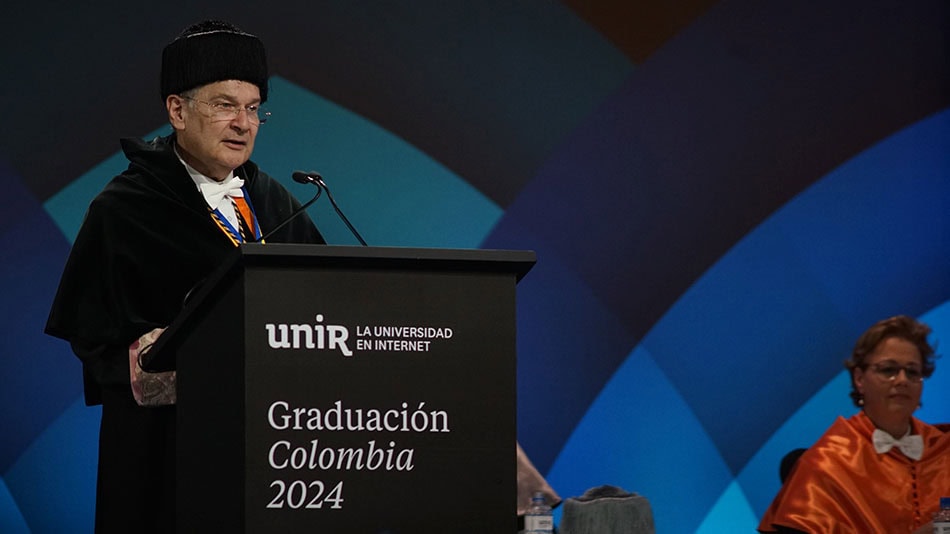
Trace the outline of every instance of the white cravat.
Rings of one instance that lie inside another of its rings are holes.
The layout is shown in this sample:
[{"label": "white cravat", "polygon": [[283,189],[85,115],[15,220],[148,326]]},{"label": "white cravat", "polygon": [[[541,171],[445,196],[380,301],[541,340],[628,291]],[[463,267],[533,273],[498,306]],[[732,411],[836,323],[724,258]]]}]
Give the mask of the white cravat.
[{"label": "white cravat", "polygon": [[[237,216],[231,202],[221,203],[226,196],[243,197],[243,192],[240,188],[243,184],[243,180],[237,179],[233,172],[220,183],[202,174],[184,161],[175,145],[175,154],[181,162],[212,210],[217,209],[233,227],[237,228],[238,224]],[[222,195],[216,186],[226,187],[222,184],[228,184],[227,188]],[[210,197],[206,190],[216,193]],[[235,179],[239,185],[234,188]]]},{"label": "white cravat", "polygon": [[223,200],[228,197],[244,197],[242,189],[244,184],[244,180],[235,176],[228,180],[222,182],[204,181],[198,184],[198,186],[206,200],[209,206],[213,209],[217,209]]},{"label": "white cravat", "polygon": [[894,438],[888,433],[877,428],[872,434],[872,438],[875,450],[880,454],[884,454],[891,450],[896,445],[905,456],[914,460],[918,460],[922,457],[924,445],[921,435],[911,435],[910,430],[899,440]]}]

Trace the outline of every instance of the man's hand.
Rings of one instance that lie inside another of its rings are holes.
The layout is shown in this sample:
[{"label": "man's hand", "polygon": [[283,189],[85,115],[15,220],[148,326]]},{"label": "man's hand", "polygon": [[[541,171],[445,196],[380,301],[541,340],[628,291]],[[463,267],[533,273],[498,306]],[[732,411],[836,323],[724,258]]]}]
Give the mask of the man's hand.
[{"label": "man's hand", "polygon": [[152,373],[144,371],[140,365],[140,357],[149,350],[166,328],[157,328],[143,335],[129,346],[130,381],[133,397],[140,406],[158,406],[176,404],[176,391],[175,386],[176,376],[175,371]]}]

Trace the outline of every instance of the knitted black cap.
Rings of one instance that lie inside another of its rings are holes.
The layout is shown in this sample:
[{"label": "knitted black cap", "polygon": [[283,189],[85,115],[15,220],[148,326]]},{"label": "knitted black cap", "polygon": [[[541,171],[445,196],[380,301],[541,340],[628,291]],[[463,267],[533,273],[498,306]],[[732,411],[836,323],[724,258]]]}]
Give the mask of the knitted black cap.
[{"label": "knitted black cap", "polygon": [[207,84],[225,80],[242,80],[258,86],[262,102],[267,100],[268,80],[266,53],[262,42],[255,36],[248,34],[225,22],[210,20],[190,26],[172,42],[166,46],[163,52],[161,76],[161,94],[163,102],[172,94],[178,94]]}]

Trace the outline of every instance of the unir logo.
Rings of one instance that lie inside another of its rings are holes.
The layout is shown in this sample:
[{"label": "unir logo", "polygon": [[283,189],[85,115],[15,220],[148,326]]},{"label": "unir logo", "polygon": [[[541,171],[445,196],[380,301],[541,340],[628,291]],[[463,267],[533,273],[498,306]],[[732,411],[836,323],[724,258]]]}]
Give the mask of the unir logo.
[{"label": "unir logo", "polygon": [[316,314],[315,319],[315,324],[265,324],[269,346],[273,349],[302,349],[325,350],[340,350],[344,356],[353,356],[347,344],[349,337],[349,329],[341,325],[322,325],[324,318],[323,314]]}]

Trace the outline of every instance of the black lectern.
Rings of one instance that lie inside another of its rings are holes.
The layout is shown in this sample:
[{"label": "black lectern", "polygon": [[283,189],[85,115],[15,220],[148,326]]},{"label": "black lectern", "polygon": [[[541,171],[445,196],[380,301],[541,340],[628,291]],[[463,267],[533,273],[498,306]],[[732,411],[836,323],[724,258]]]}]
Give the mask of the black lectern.
[{"label": "black lectern", "polygon": [[177,368],[178,430],[177,520],[179,532],[367,532],[371,533],[460,532],[514,532],[516,528],[515,284],[535,264],[534,252],[255,244],[245,245],[193,295],[183,312],[160,338],[145,366],[153,370]]}]

